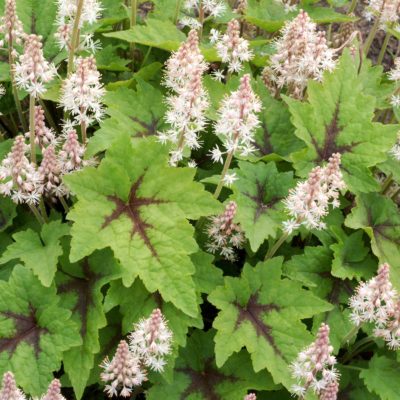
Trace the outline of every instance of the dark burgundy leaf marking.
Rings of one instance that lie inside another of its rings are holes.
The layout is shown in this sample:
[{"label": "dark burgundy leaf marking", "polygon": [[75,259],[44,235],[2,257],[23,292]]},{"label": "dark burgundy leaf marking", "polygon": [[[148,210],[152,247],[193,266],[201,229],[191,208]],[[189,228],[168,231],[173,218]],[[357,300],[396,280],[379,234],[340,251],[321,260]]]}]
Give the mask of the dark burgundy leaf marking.
[{"label": "dark burgundy leaf marking", "polygon": [[258,141],[255,142],[254,145],[257,149],[262,157],[263,156],[273,153],[274,151],[271,141],[271,136],[266,124],[264,120],[262,123],[263,133],[262,140]]},{"label": "dark burgundy leaf marking", "polygon": [[147,232],[148,229],[152,229],[154,226],[146,222],[140,217],[140,208],[145,206],[163,204],[168,203],[168,201],[157,199],[154,196],[150,197],[138,197],[138,190],[143,181],[144,174],[138,178],[136,182],[132,185],[127,203],[116,196],[108,196],[107,199],[115,203],[116,207],[110,216],[106,217],[102,225],[102,229],[108,226],[112,221],[117,219],[124,214],[131,219],[132,223],[131,237],[138,234],[152,253],[152,255],[158,259],[158,255],[156,250],[151,242]]},{"label": "dark burgundy leaf marking", "polygon": [[266,190],[266,182],[261,183],[259,180],[256,180],[256,185],[257,191],[256,195],[250,195],[248,192],[244,193],[244,195],[254,201],[256,205],[256,211],[254,217],[254,222],[256,222],[261,215],[265,213],[269,209],[273,207],[280,200],[274,196],[268,203],[264,203],[264,198]]},{"label": "dark burgundy leaf marking", "polygon": [[359,142],[352,143],[351,145],[347,145],[337,146],[336,140],[341,130],[338,124],[339,115],[340,107],[339,103],[337,103],[331,122],[325,126],[325,134],[324,143],[322,147],[317,143],[316,139],[312,135],[312,142],[318,155],[317,161],[327,161],[332,154],[337,153],[342,153],[351,151],[353,148],[359,144]]},{"label": "dark burgundy leaf marking", "polygon": [[141,137],[152,136],[157,134],[157,129],[160,119],[161,118],[155,118],[154,114],[152,113],[151,112],[152,117],[151,122],[147,123],[143,121],[136,117],[130,117],[131,120],[139,124],[143,129],[135,134],[134,136],[137,137]]},{"label": "dark burgundy leaf marking", "polygon": [[63,271],[70,279],[68,282],[60,285],[58,289],[59,293],[75,292],[77,295],[77,301],[73,311],[79,313],[81,317],[81,328],[80,332],[82,337],[86,336],[87,328],[89,307],[94,306],[93,295],[93,289],[96,283],[101,277],[101,276],[94,273],[90,268],[89,262],[86,258],[82,264],[83,277],[79,277],[73,276]]},{"label": "dark burgundy leaf marking", "polygon": [[32,305],[29,305],[29,315],[18,314],[13,312],[7,311],[0,312],[1,315],[14,321],[15,333],[10,338],[0,338],[0,352],[8,351],[12,354],[22,342],[26,342],[34,348],[36,357],[38,357],[40,350],[40,336],[45,333],[48,333],[48,330],[39,326],[36,317],[36,311]]},{"label": "dark burgundy leaf marking", "polygon": [[189,386],[181,396],[181,400],[187,399],[190,394],[201,393],[204,398],[208,400],[220,400],[221,396],[216,391],[217,384],[227,380],[231,382],[235,382],[239,379],[237,377],[224,375],[215,368],[212,359],[206,359],[204,365],[203,371],[197,371],[191,368],[177,368],[177,372],[182,372],[190,376],[191,382]]},{"label": "dark burgundy leaf marking", "polygon": [[250,298],[246,306],[243,306],[238,303],[234,303],[239,312],[238,317],[236,323],[236,329],[245,321],[249,321],[253,326],[256,331],[257,336],[262,336],[266,339],[277,354],[284,358],[283,355],[277,346],[274,339],[272,335],[272,327],[267,324],[263,321],[263,315],[270,312],[275,311],[279,311],[280,309],[278,305],[272,303],[270,304],[260,304],[258,301],[258,293],[254,293]]}]

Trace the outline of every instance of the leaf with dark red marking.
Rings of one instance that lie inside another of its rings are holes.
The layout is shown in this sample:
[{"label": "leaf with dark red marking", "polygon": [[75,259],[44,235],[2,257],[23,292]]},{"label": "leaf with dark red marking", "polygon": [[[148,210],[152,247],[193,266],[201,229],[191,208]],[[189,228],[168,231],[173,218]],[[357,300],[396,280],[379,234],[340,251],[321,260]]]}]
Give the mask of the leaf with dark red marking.
[{"label": "leaf with dark red marking", "polygon": [[19,384],[25,390],[33,395],[38,395],[44,391],[53,377],[53,371],[59,370],[64,352],[81,343],[78,326],[71,318],[71,311],[59,304],[59,298],[56,294],[55,287],[45,288],[28,268],[18,265],[14,269],[8,282],[0,281],[0,375],[11,369],[14,373]]},{"label": "leaf with dark red marking", "polygon": [[170,384],[161,380],[148,391],[148,399],[153,400],[165,398],[180,400],[188,399],[209,400],[242,400],[249,389],[256,390],[272,390],[278,387],[273,384],[270,374],[265,371],[255,373],[252,368],[250,359],[246,352],[242,351],[232,356],[221,369],[216,366],[214,358],[213,339],[216,331],[210,330],[207,332],[197,331],[190,336],[186,348],[182,348],[175,369],[173,379]]},{"label": "leaf with dark red marking", "polygon": [[391,199],[376,193],[359,195],[356,200],[356,207],[353,208],[351,213],[347,218],[345,222],[346,226],[355,229],[363,229],[367,233],[371,240],[371,247],[373,252],[379,259],[380,263],[387,262],[391,265],[391,278],[396,287],[400,290],[400,213],[398,207]]},{"label": "leaf with dark red marking", "polygon": [[122,279],[125,286],[129,287],[138,275],[149,292],[159,291],[162,297],[190,316],[196,317],[198,313],[195,285],[193,279],[195,268],[189,254],[195,253],[198,248],[193,236],[194,229],[188,220],[220,212],[220,204],[198,183],[193,181],[195,170],[188,168],[174,168],[167,166],[168,150],[152,139],[140,140],[133,147],[129,136],[123,135],[109,150],[98,168],[87,168],[64,179],[77,196],[78,201],[67,217],[73,221],[70,260],[75,262],[91,254],[94,250],[110,247],[122,266]]},{"label": "leaf with dark red marking", "polygon": [[72,320],[78,324],[82,340],[82,345],[71,349],[64,353],[64,368],[71,382],[77,398],[81,398],[94,364],[95,355],[100,351],[99,336],[99,329],[105,327],[107,323],[103,306],[103,298],[102,287],[120,276],[120,267],[114,258],[111,250],[107,249],[102,251],[97,251],[92,255],[74,264],[70,264],[65,258],[61,260],[61,268],[57,275],[57,287],[61,300],[61,304],[73,312]]},{"label": "leaf with dark red marking", "polygon": [[331,305],[325,301],[318,298],[309,291],[303,289],[300,283],[281,278],[282,258],[280,257],[259,264],[255,267],[246,264],[240,278],[226,277],[224,286],[219,287],[209,295],[209,301],[217,307],[220,311],[213,325],[217,330],[215,341],[216,362],[219,367],[225,364],[230,356],[245,347],[251,356],[253,367],[256,372],[267,368],[276,383],[282,383],[288,387],[292,383],[288,366],[302,348],[312,342],[312,337],[301,320],[322,312],[332,309]]},{"label": "leaf with dark red marking", "polygon": [[291,172],[279,173],[274,163],[265,164],[261,162],[255,164],[247,162],[239,162],[239,170],[237,170],[238,179],[233,188],[234,193],[233,196],[238,205],[236,218],[245,232],[253,251],[257,251],[262,242],[269,237],[275,238],[277,233],[281,228],[281,223],[286,218],[282,201],[288,194],[290,188],[296,186]]},{"label": "leaf with dark red marking", "polygon": [[373,122],[376,99],[366,92],[364,80],[368,75],[358,75],[357,66],[350,54],[345,52],[333,73],[325,73],[323,83],[310,81],[308,85],[308,101],[301,101],[285,98],[292,116],[292,121],[296,128],[295,134],[305,143],[306,148],[292,155],[296,170],[301,176],[305,176],[313,166],[326,162],[333,153],[339,152],[342,156],[342,168],[344,175],[344,179],[350,190],[357,192],[369,192],[379,189],[368,168],[386,160],[388,150],[394,145],[399,126],[392,124],[384,124]]}]

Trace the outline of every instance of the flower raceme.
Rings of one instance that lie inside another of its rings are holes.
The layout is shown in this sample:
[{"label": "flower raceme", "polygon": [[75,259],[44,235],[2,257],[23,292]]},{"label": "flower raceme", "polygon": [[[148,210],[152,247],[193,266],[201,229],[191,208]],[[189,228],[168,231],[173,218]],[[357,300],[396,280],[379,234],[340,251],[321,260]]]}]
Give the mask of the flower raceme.
[{"label": "flower raceme", "polygon": [[240,37],[240,24],[238,20],[233,19],[228,24],[226,33],[220,37],[217,33],[212,40],[216,40],[216,49],[223,62],[228,64],[228,72],[239,72],[242,68],[242,63],[253,59],[253,54],[249,48],[249,42],[245,39]]},{"label": "flower raceme", "polygon": [[257,400],[257,398],[255,394],[253,393],[251,393],[247,395],[244,398],[244,400]]},{"label": "flower raceme", "polygon": [[335,153],[330,157],[327,165],[322,168],[318,166],[311,171],[307,180],[299,182],[295,188],[290,190],[288,197],[284,201],[285,207],[288,213],[292,218],[283,223],[284,230],[288,235],[303,224],[309,229],[325,229],[326,225],[321,219],[329,213],[329,204],[335,208],[339,207],[339,191],[345,187],[340,169],[341,158],[340,153]]},{"label": "flower raceme", "polygon": [[38,173],[33,164],[31,164],[25,154],[29,151],[29,146],[26,144],[23,136],[19,135],[15,139],[11,152],[4,158],[0,167],[0,193],[5,196],[10,196],[15,203],[21,203],[34,204],[38,203],[42,189],[42,184],[39,173]]},{"label": "flower raceme", "polygon": [[234,223],[233,221],[236,214],[237,205],[234,201],[230,201],[227,205],[223,214],[212,217],[206,232],[208,234],[210,241],[207,245],[207,249],[214,255],[217,251],[225,258],[231,261],[236,259],[234,248],[241,248],[245,240],[244,235],[239,225]]},{"label": "flower raceme", "polygon": [[[45,114],[43,108],[40,106],[35,106],[35,113],[34,118],[35,126],[34,131],[35,129],[35,143],[42,149],[50,145],[58,145],[58,139],[56,136],[54,131],[46,126],[45,121]],[[31,133],[27,132],[24,136],[29,139]]]},{"label": "flower raceme", "polygon": [[191,29],[187,41],[183,43],[177,52],[173,53],[167,63],[164,85],[172,91],[166,100],[168,107],[166,118],[171,127],[168,131],[159,133],[159,141],[164,142],[170,141],[177,144],[177,148],[171,152],[171,157],[170,161],[171,165],[176,165],[183,157],[183,152],[185,145],[190,149],[196,149],[200,147],[199,134],[206,126],[206,121],[205,112],[209,105],[208,95],[203,86],[202,80],[202,76],[208,67],[200,51],[197,32]]},{"label": "flower raceme", "polygon": [[291,391],[300,398],[304,398],[308,390],[311,390],[319,396],[319,399],[326,400],[336,400],[338,385],[339,373],[335,367],[336,359],[332,354],[333,348],[330,344],[329,335],[330,329],[328,325],[323,323],[319,328],[316,339],[310,346],[301,352],[291,366],[293,378],[297,380],[297,384],[292,386]]},{"label": "flower raceme", "polygon": [[360,283],[356,290],[355,294],[350,300],[349,304],[352,311],[350,318],[355,325],[358,326],[365,322],[371,322],[375,324],[374,335],[384,339],[388,344],[389,348],[396,350],[400,348],[400,297],[390,282],[390,268],[389,264],[384,264],[379,267],[377,275],[368,281]]},{"label": "flower raceme", "polygon": [[166,363],[164,359],[171,351],[172,333],[168,327],[167,322],[159,309],[154,309],[149,318],[140,320],[137,324],[134,325],[134,329],[129,336],[129,344],[123,340],[119,344],[115,355],[111,361],[107,357],[100,366],[105,371],[101,373],[101,380],[108,383],[105,388],[105,392],[111,397],[119,395],[123,397],[130,397],[133,387],[142,385],[143,382],[147,380],[147,368],[157,372],[162,372]]},{"label": "flower raceme", "polygon": [[210,17],[215,18],[221,16],[226,11],[226,7],[223,1],[217,0],[185,0],[184,7],[185,13],[190,14],[185,16],[180,19],[180,24],[184,26],[188,26],[192,29],[198,29],[202,27],[202,23],[196,18],[191,16],[192,14],[196,16],[202,14],[203,18]]},{"label": "flower raceme", "polygon": [[[218,112],[218,119],[215,125],[215,133],[220,136],[225,148],[227,152],[237,152],[244,157],[254,151],[253,142],[255,129],[259,126],[260,122],[256,114],[261,111],[261,103],[258,97],[253,91],[250,84],[250,75],[246,74],[241,79],[239,89],[233,92],[223,100],[220,108]],[[222,162],[222,154],[216,146],[216,150],[212,150],[212,158],[214,162]]]},{"label": "flower raceme", "polygon": [[17,387],[14,376],[11,372],[6,372],[3,376],[2,383],[2,387],[0,391],[0,400],[26,400],[26,398],[23,392],[19,389]]},{"label": "flower raceme", "polygon": [[63,83],[62,92],[60,102],[65,111],[70,112],[74,118],[75,124],[83,124],[87,126],[96,121],[100,121],[104,114],[102,99],[105,93],[105,89],[100,81],[101,75],[97,69],[95,58],[93,56],[76,58],[76,71],[69,76]]},{"label": "flower raceme", "polygon": [[54,379],[50,384],[48,388],[47,392],[44,396],[40,397],[40,400],[66,400],[64,396],[61,393],[61,384],[59,380],[58,379]]},{"label": "flower raceme", "polygon": [[270,59],[270,65],[266,67],[263,73],[264,79],[268,84],[273,92],[286,86],[288,94],[296,98],[302,98],[309,79],[321,81],[325,70],[332,71],[335,67],[336,63],[334,59],[334,50],[328,47],[324,32],[316,30],[316,26],[305,11],[301,10],[298,16],[291,21],[287,22],[282,30],[281,37],[275,42],[276,52]]},{"label": "flower raceme", "polygon": [[56,67],[44,58],[42,46],[42,37],[34,34],[26,36],[24,47],[24,52],[20,55],[18,60],[14,66],[16,83],[18,87],[27,91],[32,96],[37,97],[43,94],[46,90],[44,85],[53,79],[57,72]]},{"label": "flower raceme", "polygon": [[365,13],[364,14],[367,20],[372,20],[378,18],[381,29],[386,30],[388,27],[393,29],[397,29],[399,25],[400,9],[400,0],[369,0],[365,9]]},{"label": "flower raceme", "polygon": [[3,47],[5,41],[7,43],[13,48],[13,44],[21,44],[25,36],[22,23],[18,17],[16,9],[16,0],[6,0],[5,5],[5,9],[4,16],[0,18],[0,33],[4,34],[4,40],[0,40],[0,47]]}]

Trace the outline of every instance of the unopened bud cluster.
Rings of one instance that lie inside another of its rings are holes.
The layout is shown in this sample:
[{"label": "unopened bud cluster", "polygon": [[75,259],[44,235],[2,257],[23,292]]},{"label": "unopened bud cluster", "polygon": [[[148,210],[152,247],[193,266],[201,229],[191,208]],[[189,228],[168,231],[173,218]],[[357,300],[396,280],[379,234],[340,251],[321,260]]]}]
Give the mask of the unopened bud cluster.
[{"label": "unopened bud cluster", "polygon": [[0,47],[3,47],[4,43],[8,43],[12,48],[15,43],[16,44],[20,45],[25,37],[25,34],[23,28],[22,23],[19,18],[16,11],[16,0],[6,0],[5,3],[4,15],[0,19],[0,34],[4,34],[4,40],[0,40]]},{"label": "unopened bud cluster", "polygon": [[237,205],[234,201],[230,201],[227,205],[223,214],[211,218],[210,223],[206,231],[209,237],[209,241],[206,246],[208,251],[214,254],[218,253],[229,261],[236,261],[235,249],[241,248],[245,240],[244,235],[239,225],[234,222],[237,209]]},{"label": "unopened bud cluster", "polygon": [[326,225],[321,219],[329,213],[329,204],[334,208],[339,207],[339,191],[345,187],[340,169],[341,157],[340,153],[335,153],[329,159],[328,164],[324,167],[317,166],[311,171],[307,180],[299,182],[295,188],[290,190],[288,196],[284,201],[285,206],[287,213],[293,218],[283,223],[285,232],[289,234],[302,225],[306,226],[309,229],[325,229]]},{"label": "unopened bud cluster", "polygon": [[[3,376],[2,382],[2,386],[0,392],[0,400],[27,400],[27,398],[23,391],[18,388],[13,373],[7,371]],[[61,393],[61,385],[59,379],[54,379],[50,384],[46,393],[38,398],[35,397],[31,400],[65,400],[65,397]]]},{"label": "unopened bud cluster", "polygon": [[330,343],[329,336],[330,329],[328,325],[323,323],[319,328],[316,339],[311,345],[300,353],[295,361],[291,365],[292,377],[298,381],[291,389],[292,393],[300,398],[304,398],[309,390],[313,391],[318,396],[320,400],[336,400],[337,396],[338,388],[339,373],[335,367],[336,359],[332,354],[333,348]]},{"label": "unopened bud cluster", "polygon": [[43,94],[46,90],[44,85],[52,80],[57,73],[54,64],[50,63],[44,58],[42,44],[42,37],[35,34],[26,35],[24,46],[24,50],[18,59],[14,66],[16,83],[20,88],[25,90],[33,96],[37,97]]},{"label": "unopened bud cluster", "polygon": [[172,151],[170,161],[171,165],[176,165],[183,157],[183,152],[185,145],[190,149],[196,149],[200,147],[199,134],[206,126],[206,120],[205,113],[209,105],[208,99],[208,95],[203,85],[202,77],[208,66],[200,52],[198,36],[196,30],[191,30],[188,37],[187,41],[182,44],[177,52],[173,53],[167,62],[164,84],[171,91],[166,100],[168,106],[168,110],[166,114],[166,120],[171,127],[169,130],[159,133],[159,140],[164,143],[168,141],[177,144],[177,148]]},{"label": "unopened bud cluster", "polygon": [[101,373],[101,380],[107,383],[105,390],[109,397],[117,396],[130,397],[134,386],[140,386],[147,378],[147,369],[162,372],[166,363],[165,358],[171,351],[172,333],[168,327],[167,322],[159,309],[155,309],[149,318],[140,320],[137,324],[134,325],[134,329],[129,336],[129,346],[126,341],[122,340],[118,346],[116,353],[111,361],[107,357],[100,366],[105,371]]},{"label": "unopened bud cluster", "polygon": [[[46,126],[45,121],[45,112],[41,106],[35,106],[34,124],[35,136],[35,142],[42,150],[46,147],[50,145],[56,146],[58,143],[58,139],[54,131]],[[29,139],[31,133],[27,132],[24,136]]]},{"label": "unopened bud cluster", "polygon": [[[323,72],[327,70],[331,71],[335,68],[334,51],[328,47],[324,32],[316,30],[316,24],[313,22],[305,11],[301,10],[298,16],[294,19],[286,23],[282,30],[281,37],[275,42],[276,52],[270,59],[270,65],[266,67],[263,73],[265,81],[270,84],[274,91],[278,89],[286,88],[288,94],[296,98],[302,98],[309,79],[321,81],[323,76]],[[269,79],[265,78],[269,75]]]},{"label": "unopened bud cluster", "polygon": [[378,274],[367,282],[360,283],[356,290],[355,294],[350,300],[350,305],[352,312],[350,317],[353,323],[358,326],[366,321],[375,324],[374,335],[384,339],[388,344],[389,348],[396,350],[400,348],[400,297],[390,282],[390,268],[389,264],[384,264],[379,267]]}]

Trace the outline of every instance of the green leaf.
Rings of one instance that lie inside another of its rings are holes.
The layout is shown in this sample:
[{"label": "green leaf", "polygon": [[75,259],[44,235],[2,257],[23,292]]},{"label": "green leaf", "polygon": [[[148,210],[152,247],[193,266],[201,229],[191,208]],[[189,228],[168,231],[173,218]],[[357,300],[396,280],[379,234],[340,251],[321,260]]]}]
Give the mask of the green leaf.
[{"label": "green leaf", "polygon": [[181,31],[169,20],[161,20],[152,18],[146,19],[146,25],[137,25],[128,30],[108,33],[103,36],[120,39],[132,43],[136,43],[169,51],[175,50],[179,47],[180,43],[186,39],[186,35]]},{"label": "green leaf", "polygon": [[375,100],[372,96],[364,94],[362,78],[357,74],[357,67],[348,52],[345,52],[334,72],[325,74],[323,83],[310,81],[308,87],[308,102],[302,102],[285,97],[292,116],[292,121],[296,128],[296,135],[305,142],[307,148],[292,155],[296,170],[301,176],[305,176],[312,167],[325,161],[334,153],[339,152],[342,156],[342,169],[345,181],[349,189],[354,192],[370,192],[378,189],[378,185],[368,168],[374,166],[387,158],[387,152],[395,142],[398,129],[398,125],[371,122],[374,116]]},{"label": "green leaf", "polygon": [[75,322],[71,320],[71,311],[59,306],[59,300],[54,286],[47,288],[43,287],[29,269],[22,266],[16,266],[8,282],[0,281],[0,374],[10,370],[14,373],[19,385],[28,393],[32,395],[38,395],[46,390],[47,385],[53,378],[52,372],[57,370],[61,367],[62,353],[77,345],[81,343],[78,327]]},{"label": "green leaf", "polygon": [[396,361],[383,356],[374,355],[374,357],[370,360],[368,369],[364,369],[359,375],[363,379],[366,386],[371,393],[375,393],[379,396],[381,400],[398,400],[400,391],[400,382],[399,378],[400,370],[400,364]]},{"label": "green leaf", "polygon": [[353,208],[351,214],[347,217],[345,222],[346,226],[355,229],[363,229],[367,233],[371,240],[371,247],[373,252],[378,258],[380,263],[387,262],[391,265],[391,277],[394,285],[400,290],[400,215],[397,206],[388,198],[375,193],[363,194],[357,197],[357,206]]},{"label": "green leaf", "polygon": [[330,246],[334,253],[334,259],[332,265],[332,275],[342,279],[347,279],[368,280],[376,273],[376,261],[369,256],[369,248],[366,247],[363,240],[363,231],[358,231],[348,235],[338,227],[335,227],[330,229],[333,230],[339,242]]},{"label": "green leaf", "polygon": [[219,287],[209,295],[209,301],[217,307],[220,311],[213,324],[217,331],[215,338],[215,350],[217,366],[222,366],[232,354],[238,352],[245,346],[252,357],[253,368],[257,372],[267,367],[273,378],[275,383],[283,383],[287,388],[292,383],[288,366],[302,348],[312,342],[312,337],[301,320],[331,309],[331,305],[303,289],[300,283],[281,278],[282,258],[278,257],[266,262],[260,263],[254,268],[246,263],[240,278],[225,277],[225,286]]},{"label": "green leaf", "polygon": [[129,68],[125,66],[130,63],[130,60],[119,57],[118,52],[118,47],[112,45],[107,45],[96,54],[97,69],[102,70],[120,72],[129,71]]},{"label": "green leaf", "polygon": [[60,242],[60,238],[69,234],[70,227],[66,224],[62,224],[59,220],[52,221],[47,224],[43,225],[40,234],[37,233],[31,229],[13,234],[14,243],[9,246],[0,259],[0,265],[14,259],[20,259],[28,268],[32,269],[33,273],[38,277],[43,285],[48,287],[52,284],[57,268],[58,259],[61,255],[63,251]]},{"label": "green leaf", "polygon": [[247,393],[249,389],[270,390],[276,388],[269,374],[264,371],[257,373],[253,372],[249,357],[244,350],[231,357],[222,368],[217,368],[214,361],[213,338],[215,333],[212,329],[207,332],[195,331],[191,336],[186,347],[181,349],[179,358],[176,363],[174,378],[171,383],[160,381],[151,388],[148,393],[148,399],[152,400],[164,398],[172,399],[205,400],[219,399],[224,400],[242,400]]},{"label": "green leaf", "polygon": [[10,226],[12,225],[13,220],[16,216],[17,215],[16,210],[16,204],[9,198],[0,196],[0,232],[4,231],[6,229]]},{"label": "green leaf", "polygon": [[129,136],[121,136],[110,148],[98,168],[89,168],[64,178],[66,182],[77,196],[78,201],[68,216],[73,222],[70,260],[74,262],[90,254],[95,250],[110,247],[122,265],[122,278],[125,286],[130,286],[138,275],[141,278],[149,292],[158,290],[165,300],[171,302],[179,309],[193,317],[197,315],[196,293],[193,278],[195,269],[189,255],[196,252],[198,248],[193,238],[193,228],[187,219],[197,219],[202,216],[220,212],[220,204],[212,198],[211,194],[205,191],[200,183],[193,182],[195,170],[188,168],[172,168],[167,166],[168,150],[153,140],[141,140],[136,142],[134,148]]},{"label": "green leaf", "polygon": [[131,136],[139,138],[154,135],[163,128],[163,117],[166,109],[161,91],[155,88],[151,85],[139,79],[135,90],[121,88],[115,91],[107,92],[104,102],[107,107],[107,113],[110,117],[102,122],[101,127],[89,141],[87,153],[88,157],[105,150],[111,145],[113,141],[129,132]]},{"label": "green leaf", "polygon": [[211,255],[202,251],[200,251],[191,255],[192,261],[195,266],[196,270],[194,277],[196,288],[199,293],[204,293],[208,294],[212,291],[218,286],[223,284],[223,275],[222,271],[213,264],[214,256]]},{"label": "green leaf", "polygon": [[289,189],[295,186],[292,172],[279,173],[274,163],[265,164],[261,162],[254,164],[247,162],[239,162],[239,169],[237,172],[238,180],[233,188],[233,196],[238,206],[236,219],[241,225],[250,243],[251,248],[255,253],[266,238],[270,237],[275,238],[277,233],[281,228],[281,223],[285,219],[284,207],[281,200],[287,196]]},{"label": "green leaf", "polygon": [[99,336],[99,330],[106,326],[107,322],[103,308],[103,298],[102,289],[106,284],[120,276],[120,268],[113,257],[112,252],[108,249],[96,253],[75,264],[69,264],[66,259],[61,262],[62,268],[57,275],[57,287],[61,300],[61,305],[68,309],[73,311],[72,319],[79,328],[82,341],[82,345],[66,351],[63,358],[64,369],[68,376],[74,389],[77,399],[81,398],[94,364],[94,355],[100,351]]},{"label": "green leaf", "polygon": [[262,110],[260,114],[261,125],[256,131],[255,138],[256,156],[261,157],[265,157],[274,153],[284,157],[295,151],[300,150],[303,146],[302,141],[297,138],[294,133],[294,127],[290,120],[290,113],[286,104],[273,98],[264,84],[259,78],[255,87],[256,92],[259,96],[262,102]]}]

